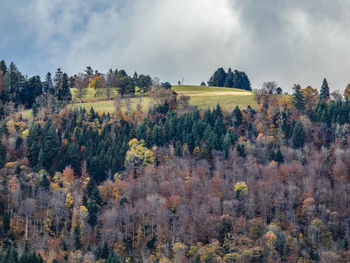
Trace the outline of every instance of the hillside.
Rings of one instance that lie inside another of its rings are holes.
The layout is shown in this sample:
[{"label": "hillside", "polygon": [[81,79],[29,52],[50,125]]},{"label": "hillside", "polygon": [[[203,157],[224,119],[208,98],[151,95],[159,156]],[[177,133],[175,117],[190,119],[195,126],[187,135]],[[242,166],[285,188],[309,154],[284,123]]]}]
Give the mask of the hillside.
[{"label": "hillside", "polygon": [[[257,103],[254,99],[253,92],[230,88],[215,87],[209,86],[177,85],[173,86],[173,90],[177,92],[178,96],[184,95],[186,96],[190,96],[190,104],[198,106],[198,108],[212,108],[219,104],[226,110],[233,110],[237,105],[241,108],[245,108],[249,105],[254,105]],[[113,100],[107,101],[102,97],[94,98],[92,89],[88,89],[87,96],[82,100],[89,102],[77,103],[73,106],[77,108],[83,107],[88,109],[92,107],[97,111],[109,112],[113,112],[114,109]],[[139,97],[130,98],[131,108],[135,108],[138,103],[141,103],[144,109],[148,109],[152,100],[148,97]]]},{"label": "hillside", "polygon": [[[80,103],[65,80],[62,85],[57,85],[55,92],[45,92],[37,97],[35,103],[22,95],[12,101],[32,109],[21,115],[13,109],[13,104],[6,105],[0,124],[0,229],[0,262],[63,262],[182,262],[186,263],[195,262],[350,262],[348,221],[350,155],[348,147],[350,140],[350,101],[330,98],[328,85],[325,80],[320,92],[310,87],[303,89],[296,84],[293,95],[281,95],[264,90],[259,93],[259,104],[244,110],[237,108],[255,104],[255,94],[241,89],[194,86],[172,86],[177,95],[167,88],[150,91],[146,97],[137,92],[124,93],[125,98],[117,100],[121,109],[126,111],[108,115],[100,112],[114,112],[114,101],[94,94],[94,89],[87,90]],[[40,91],[44,85],[36,77],[26,83],[36,91]],[[189,106],[181,96],[189,96],[191,104],[210,109],[202,111]],[[76,108],[71,112],[61,108],[65,105]],[[132,111],[138,104],[143,106],[136,111]],[[5,86],[4,92],[9,91],[10,86]],[[85,111],[81,107],[95,109]]]}]

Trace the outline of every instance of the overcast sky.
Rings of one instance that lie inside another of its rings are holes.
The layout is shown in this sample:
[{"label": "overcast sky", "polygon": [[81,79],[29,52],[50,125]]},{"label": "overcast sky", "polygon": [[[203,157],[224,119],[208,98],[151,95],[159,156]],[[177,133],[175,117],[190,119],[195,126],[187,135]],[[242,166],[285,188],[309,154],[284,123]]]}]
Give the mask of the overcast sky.
[{"label": "overcast sky", "polygon": [[163,81],[175,83],[184,77],[185,84],[199,84],[202,80],[207,81],[212,73],[219,67],[243,70],[247,73],[254,88],[262,85],[264,81],[275,80],[285,90],[291,90],[292,84],[299,83],[303,86],[310,85],[319,89],[323,78],[327,77],[331,88],[343,91],[350,78],[350,1],[345,0],[170,0],[73,0],[2,0],[0,11],[0,59],[5,59],[7,63],[14,61],[23,73],[44,75],[48,71],[54,72],[58,66],[71,75],[84,70],[87,65],[102,72],[111,68],[124,69],[131,74],[135,71],[159,77]]}]

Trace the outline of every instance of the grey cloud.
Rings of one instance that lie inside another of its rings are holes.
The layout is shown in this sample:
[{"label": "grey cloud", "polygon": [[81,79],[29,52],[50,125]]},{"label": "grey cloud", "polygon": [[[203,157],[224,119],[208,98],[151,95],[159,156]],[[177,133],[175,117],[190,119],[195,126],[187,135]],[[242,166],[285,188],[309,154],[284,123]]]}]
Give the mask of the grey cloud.
[{"label": "grey cloud", "polygon": [[275,80],[286,90],[290,91],[293,83],[299,83],[304,86],[310,84],[318,89],[324,76],[327,77],[332,88],[343,90],[350,81],[348,74],[350,63],[350,34],[349,21],[350,2],[345,0],[328,1],[324,0],[285,0],[167,0],[95,1],[78,0],[74,1],[63,0],[57,1],[31,0],[18,11],[26,21],[29,28],[38,35],[37,45],[47,52],[47,64],[61,66],[71,74],[81,71],[88,65],[103,72],[109,68],[124,68],[130,73],[135,70],[157,76],[166,81],[176,82],[184,77],[187,84],[199,84],[202,80],[207,81],[212,72],[219,66],[236,68],[247,72],[254,87],[261,86],[264,81]]}]

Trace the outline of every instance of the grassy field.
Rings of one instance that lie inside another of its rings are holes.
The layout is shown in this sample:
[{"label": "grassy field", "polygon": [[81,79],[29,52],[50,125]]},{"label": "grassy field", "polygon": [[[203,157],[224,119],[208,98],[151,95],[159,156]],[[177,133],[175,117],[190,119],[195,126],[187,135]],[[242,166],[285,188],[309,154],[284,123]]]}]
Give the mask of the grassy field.
[{"label": "grassy field", "polygon": [[[114,100],[110,100],[108,101],[97,101],[82,103],[76,103],[73,105],[69,105],[72,107],[77,108],[81,108],[90,109],[92,106],[96,112],[100,110],[104,112],[107,112],[112,113],[114,110]],[[141,97],[139,98],[131,98],[130,100],[130,104],[125,101],[123,103],[122,109],[126,110],[129,106],[131,109],[135,109],[137,105],[138,104],[142,105],[143,109],[147,111],[151,104],[151,99],[148,97]]]},{"label": "grassy field", "polygon": [[196,105],[200,108],[213,108],[219,103],[223,108],[227,110],[231,110],[238,105],[240,108],[244,108],[250,105],[252,106],[256,104],[254,97],[253,92],[237,89],[218,87],[181,85],[182,86],[173,86],[173,89],[180,95],[185,95],[191,97],[190,104]]},{"label": "grassy field", "polygon": [[[233,110],[237,105],[241,108],[245,108],[249,105],[253,106],[256,104],[253,93],[248,91],[237,89],[218,87],[202,86],[180,85],[173,86],[173,90],[177,92],[178,96],[185,95],[190,97],[190,104],[198,106],[200,108],[213,108],[219,103],[224,110]],[[88,89],[86,94],[83,99],[84,103],[78,103],[79,99],[75,99],[75,104],[67,106],[69,107],[90,109],[92,106],[95,111],[100,111],[112,113],[114,110],[114,101],[112,100],[107,101],[104,97],[95,97],[95,89]],[[129,103],[125,101],[123,103],[123,109],[129,108],[134,109],[137,104],[141,104],[144,110],[148,110],[153,101],[148,97],[141,97],[130,99]],[[26,118],[31,118],[31,110],[26,110],[21,114]],[[73,99],[76,91],[72,90]],[[114,92],[114,96],[118,93]]]},{"label": "grassy field", "polygon": [[[183,95],[190,96],[190,104],[198,106],[200,108],[212,108],[219,104],[226,110],[232,110],[237,104],[240,108],[244,108],[250,105],[252,106],[256,104],[254,97],[252,92],[237,89],[217,87],[203,86],[186,86],[173,86],[173,90],[177,92],[179,96]],[[73,106],[77,108],[81,107],[89,109],[89,108],[93,107],[96,111],[101,110],[107,112],[113,112],[114,108],[113,100],[108,101],[93,101],[80,104],[81,103],[77,103]],[[130,108],[135,108],[138,103],[141,103],[144,109],[148,109],[151,104],[151,99],[147,97],[141,98],[134,98],[130,99]],[[93,91],[86,93],[91,95],[86,98],[92,98]],[[126,107],[124,104],[124,108]]]}]

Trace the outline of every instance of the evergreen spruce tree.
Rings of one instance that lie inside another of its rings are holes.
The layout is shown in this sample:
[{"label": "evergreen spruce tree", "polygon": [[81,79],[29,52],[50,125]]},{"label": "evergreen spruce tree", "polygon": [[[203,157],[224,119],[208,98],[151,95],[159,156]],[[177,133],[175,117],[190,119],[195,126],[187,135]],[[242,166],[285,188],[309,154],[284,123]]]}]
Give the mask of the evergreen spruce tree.
[{"label": "evergreen spruce tree", "polygon": [[283,163],[284,161],[284,157],[281,151],[279,150],[281,149],[278,149],[275,155],[274,161],[276,161],[278,163]]},{"label": "evergreen spruce tree", "polygon": [[7,232],[10,230],[10,215],[6,212],[4,212],[2,216],[3,226],[3,230],[6,236]]},{"label": "evergreen spruce tree", "polygon": [[212,86],[223,87],[225,83],[226,77],[226,73],[225,71],[221,66],[214,74],[210,79],[208,82],[208,86]]},{"label": "evergreen spruce tree", "polygon": [[41,147],[39,151],[38,158],[37,156],[38,160],[38,164],[37,162],[38,168],[37,166],[38,170],[39,170],[43,168],[44,168],[45,162],[45,154],[43,148]]},{"label": "evergreen spruce tree", "polygon": [[155,125],[152,131],[152,140],[154,145],[161,146],[162,144],[163,138],[162,136],[160,127],[157,125]]},{"label": "evergreen spruce tree", "polygon": [[69,83],[68,75],[65,72],[62,77],[62,80],[56,94],[57,100],[63,102],[68,102],[71,100],[72,96],[70,92]]},{"label": "evergreen spruce tree", "polygon": [[55,90],[52,79],[52,76],[50,72],[49,71],[46,75],[45,82],[44,80],[43,87],[43,91],[44,93],[48,93],[53,95],[55,94]]},{"label": "evergreen spruce tree", "polygon": [[246,157],[245,147],[244,144],[237,144],[237,147],[236,148],[239,155],[240,156],[244,158],[245,157]]},{"label": "evergreen spruce tree", "polygon": [[320,98],[321,100],[325,100],[329,98],[330,97],[330,93],[328,83],[325,77],[324,79],[321,87],[320,94]]},{"label": "evergreen spruce tree", "polygon": [[300,121],[298,121],[294,127],[293,129],[292,136],[292,142],[293,148],[298,149],[298,148],[302,148],[304,145],[305,137],[305,133],[304,133],[302,125]]},{"label": "evergreen spruce tree", "polygon": [[218,119],[222,119],[223,121],[223,115],[222,110],[219,104],[217,104],[215,109],[213,110],[212,117],[212,123],[211,125],[215,124],[215,121]]},{"label": "evergreen spruce tree", "polygon": [[58,146],[56,130],[55,126],[52,124],[50,120],[46,122],[46,123],[43,130],[43,144],[42,148],[44,153],[43,164],[42,162],[43,168],[45,168],[48,172],[52,172],[51,168],[56,159],[55,158],[59,151]]},{"label": "evergreen spruce tree", "polygon": [[108,258],[107,259],[106,263],[121,263],[121,262],[118,256],[117,255],[109,254]]},{"label": "evergreen spruce tree", "polygon": [[8,91],[10,99],[12,102],[19,103],[19,96],[20,92],[24,87],[24,77],[13,62],[11,62],[9,66],[7,74],[8,84]]},{"label": "evergreen spruce tree", "polygon": [[275,158],[275,153],[273,149],[269,149],[267,153],[267,159],[268,161],[272,161],[273,160],[274,162]]},{"label": "evergreen spruce tree", "polygon": [[235,133],[234,135],[232,131],[233,130],[228,130],[223,139],[223,149],[225,152],[226,159],[228,157],[228,153],[231,146],[235,143],[236,139]]},{"label": "evergreen spruce tree", "polygon": [[239,108],[240,107],[236,106],[233,112],[234,118],[235,119],[234,123],[235,127],[239,127],[242,123],[243,121],[243,117],[242,113]]},{"label": "evergreen spruce tree", "polygon": [[294,84],[293,91],[294,89],[293,98],[293,103],[295,107],[298,111],[303,112],[305,109],[305,102],[301,87],[300,86],[299,84],[295,85]]},{"label": "evergreen spruce tree", "polygon": [[144,139],[145,141],[146,137],[146,123],[144,119],[140,124],[136,131],[137,137],[139,140]]},{"label": "evergreen spruce tree", "polygon": [[219,118],[217,119],[216,120],[214,124],[214,128],[213,126],[214,131],[218,136],[219,137],[223,136],[225,132],[225,125],[223,121],[223,119]]},{"label": "evergreen spruce tree", "polygon": [[175,155],[179,157],[183,156],[182,155],[182,145],[180,141],[177,141],[175,147]]},{"label": "evergreen spruce tree", "polygon": [[6,148],[2,143],[0,140],[0,169],[4,167],[6,163],[6,155],[7,153]]},{"label": "evergreen spruce tree", "polygon": [[[58,68],[53,79],[53,95],[57,96],[58,93],[61,85],[63,81],[63,73],[60,68]],[[48,92],[50,92],[51,93],[49,89]],[[50,75],[51,77],[51,74]]]},{"label": "evergreen spruce tree", "polygon": [[25,85],[24,89],[21,89],[19,93],[18,98],[19,102],[24,105],[28,108],[31,108],[36,98],[42,94],[42,84],[41,80],[39,76],[34,76],[25,81]]},{"label": "evergreen spruce tree", "polygon": [[8,127],[7,129],[7,124],[5,120],[3,120],[1,121],[0,130],[0,137],[4,136],[2,135],[8,136],[9,134]]},{"label": "evergreen spruce tree", "polygon": [[18,263],[18,256],[16,247],[9,245],[5,250],[0,256],[0,263]]},{"label": "evergreen spruce tree", "polygon": [[8,73],[7,72],[7,68],[6,64],[4,60],[1,60],[0,63],[0,69],[3,73],[4,74]]},{"label": "evergreen spruce tree", "polygon": [[229,68],[228,73],[226,75],[225,84],[224,82],[224,87],[228,87],[232,88],[233,86],[233,73],[231,69],[232,68]]},{"label": "evergreen spruce tree", "polygon": [[41,187],[47,191],[50,189],[50,182],[47,177],[46,174],[43,174],[40,184]]},{"label": "evergreen spruce tree", "polygon": [[33,122],[30,127],[29,130],[29,134],[27,138],[27,143],[29,155],[28,156],[29,162],[32,168],[36,166],[38,162],[38,158],[39,152],[41,148],[41,129],[39,125],[37,123]]},{"label": "evergreen spruce tree", "polygon": [[90,179],[87,186],[86,190],[87,192],[86,197],[87,195],[89,199],[86,201],[87,205],[88,215],[88,223],[93,226],[95,226],[97,222],[97,213],[99,212],[102,201],[99,190],[96,185],[95,181],[92,179]]},{"label": "evergreen spruce tree", "polygon": [[252,90],[250,81],[246,73],[245,72],[241,72],[241,88],[245,90],[250,91]]},{"label": "evergreen spruce tree", "polygon": [[79,248],[80,250],[82,246],[80,238],[80,231],[79,226],[75,226],[74,229],[74,241],[75,249],[79,250]]}]

